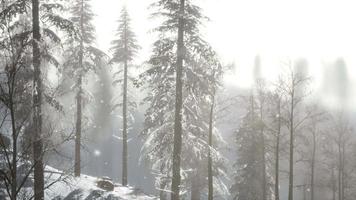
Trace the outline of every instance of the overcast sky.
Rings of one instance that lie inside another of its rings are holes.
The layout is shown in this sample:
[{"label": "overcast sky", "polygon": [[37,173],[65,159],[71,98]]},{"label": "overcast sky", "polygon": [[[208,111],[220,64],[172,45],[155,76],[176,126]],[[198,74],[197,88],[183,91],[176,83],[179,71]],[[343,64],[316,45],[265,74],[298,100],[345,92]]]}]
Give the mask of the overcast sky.
[{"label": "overcast sky", "polygon": [[[216,50],[225,64],[233,62],[237,65],[236,74],[227,77],[229,83],[247,87],[252,81],[252,70],[254,58],[257,54],[261,55],[263,72],[268,79],[272,79],[278,75],[278,70],[283,60],[304,57],[308,59],[311,73],[315,78],[317,84],[321,82],[321,73],[322,63],[328,63],[339,57],[344,57],[347,64],[350,78],[356,86],[356,83],[356,30],[356,4],[354,0],[222,0],[195,0],[204,10],[205,14],[211,19],[202,30],[203,34]],[[93,0],[93,9],[96,14],[95,23],[97,29],[98,43],[99,47],[106,50],[110,47],[110,42],[113,38],[122,6],[126,4],[132,19],[132,27],[138,36],[138,40],[142,47],[137,62],[142,62],[148,57],[154,37],[149,31],[154,27],[154,23],[148,19],[150,12],[147,8],[152,0]]]}]

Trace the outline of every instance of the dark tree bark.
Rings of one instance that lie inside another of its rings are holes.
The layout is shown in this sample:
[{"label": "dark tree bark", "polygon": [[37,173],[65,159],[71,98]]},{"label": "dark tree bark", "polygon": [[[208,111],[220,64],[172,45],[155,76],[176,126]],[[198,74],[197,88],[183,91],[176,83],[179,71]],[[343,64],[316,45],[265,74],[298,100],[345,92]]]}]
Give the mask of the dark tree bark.
[{"label": "dark tree bark", "polygon": [[[80,74],[77,81],[78,88],[79,86],[76,99],[77,112],[76,127],[75,146],[75,160],[74,173],[76,177],[79,177],[81,173],[81,137],[82,117],[82,77]],[[79,63],[82,63],[82,53],[80,53]]]},{"label": "dark tree bark", "polygon": [[279,150],[280,143],[281,125],[281,101],[280,97],[278,97],[278,101],[277,105],[278,115],[277,134],[276,143],[275,162],[275,200],[279,200]]},{"label": "dark tree bark", "polygon": [[171,200],[179,200],[180,186],[181,182],[180,171],[181,159],[182,137],[182,96],[183,82],[182,78],[183,72],[184,46],[184,20],[185,0],[180,0],[179,20],[177,48],[176,79],[176,94],[175,111],[174,134],[173,160],[172,178],[171,191]]},{"label": "dark tree bark", "polygon": [[213,178],[212,165],[212,161],[211,150],[213,147],[212,134],[213,136],[213,119],[214,111],[214,97],[212,97],[212,101],[210,113],[209,124],[209,138],[208,145],[209,143],[208,160],[208,200],[213,200]]},{"label": "dark tree bark", "polygon": [[78,89],[76,99],[77,112],[76,125],[75,146],[75,158],[74,175],[78,178],[81,174],[81,146],[82,124],[82,92],[83,94],[82,87],[83,66],[84,48],[84,39],[83,37],[84,33],[83,10],[84,4],[83,0],[81,2],[81,9],[80,26],[81,36],[80,40],[79,61],[79,71],[78,75],[77,84]]},{"label": "dark tree bark", "polygon": [[16,200],[17,198],[17,158],[18,160],[17,151],[17,143],[18,135],[16,126],[14,106],[13,93],[14,89],[13,91],[14,84],[12,84],[12,87],[9,87],[10,91],[9,100],[10,109],[12,132],[12,168],[10,168],[11,176],[11,200]]},{"label": "dark tree bark", "polygon": [[43,153],[42,130],[42,117],[41,113],[42,95],[42,88],[41,71],[40,67],[41,63],[41,59],[39,43],[41,38],[40,32],[39,17],[39,0],[32,0],[32,8],[33,44],[33,56],[34,78],[34,82],[33,105],[34,109],[33,114],[33,147],[34,169],[34,200],[44,200],[44,181],[43,158]]}]

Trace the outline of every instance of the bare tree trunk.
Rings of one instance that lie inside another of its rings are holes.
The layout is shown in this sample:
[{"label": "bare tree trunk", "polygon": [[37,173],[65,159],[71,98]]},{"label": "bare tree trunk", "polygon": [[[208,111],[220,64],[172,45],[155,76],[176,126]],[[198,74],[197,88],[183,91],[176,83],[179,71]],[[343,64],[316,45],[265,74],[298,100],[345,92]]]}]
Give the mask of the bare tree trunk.
[{"label": "bare tree trunk", "polygon": [[[79,67],[78,78],[77,82],[78,90],[76,100],[77,100],[76,104],[77,108],[76,131],[75,144],[75,160],[74,173],[77,178],[81,175],[81,146],[82,124],[82,97],[83,93],[82,89],[83,63],[84,49],[83,38],[80,38],[79,62]],[[81,2],[81,8],[80,25],[81,37],[83,37],[84,28],[83,21],[83,16],[84,4],[83,0]]]},{"label": "bare tree trunk", "polygon": [[[291,98],[291,105],[290,103],[291,108],[290,119],[289,118],[290,124],[290,150],[289,167],[289,185],[288,196],[288,200],[293,200],[293,193],[294,181],[293,183],[294,175],[294,135],[294,88],[292,89]],[[294,86],[295,85],[291,86],[294,87]]]},{"label": "bare tree trunk", "polygon": [[209,139],[208,143],[209,147],[208,156],[208,200],[213,200],[213,181],[212,162],[212,157],[211,152],[213,147],[213,143],[212,139],[213,135],[213,125],[214,107],[214,95],[212,98],[212,102],[211,106],[209,122]]},{"label": "bare tree trunk", "polygon": [[278,114],[278,125],[277,132],[276,145],[275,160],[276,158],[275,167],[275,200],[279,200],[279,149],[280,143],[281,125],[281,100],[279,96],[278,98],[278,102],[277,106]]},{"label": "bare tree trunk", "polygon": [[[81,137],[82,117],[82,75],[80,74],[77,81],[77,84],[79,88],[77,94],[76,100],[77,112],[76,127],[75,146],[75,160],[74,173],[76,177],[79,177],[81,174]],[[82,53],[79,54],[81,54],[79,60],[80,63],[82,63]]]},{"label": "bare tree trunk", "polygon": [[122,164],[123,162],[122,171],[122,185],[125,186],[126,186],[128,182],[127,177],[128,162],[127,137],[127,75],[128,67],[127,60],[125,60],[124,65],[124,76],[123,95],[123,147]]},{"label": "bare tree trunk", "polygon": [[39,0],[32,0],[32,12],[33,22],[32,26],[33,30],[33,56],[34,78],[34,83],[33,104],[34,108],[33,117],[33,147],[34,169],[34,200],[44,200],[44,181],[43,158],[43,154],[42,131],[42,117],[41,113],[42,95],[42,88],[41,71],[40,67],[41,63],[41,58],[39,44],[41,38],[40,34],[39,17]]},{"label": "bare tree trunk", "polygon": [[178,29],[177,53],[176,80],[176,94],[175,111],[174,134],[173,160],[172,178],[171,191],[171,200],[179,200],[180,187],[181,181],[180,173],[181,159],[182,137],[182,96],[183,82],[182,78],[183,74],[183,61],[185,52],[184,47],[184,20],[185,0],[180,0],[179,20]]},{"label": "bare tree trunk", "polygon": [[315,170],[315,163],[316,147],[316,133],[315,131],[317,130],[313,130],[313,148],[312,153],[311,170],[311,184],[310,182],[311,188],[311,200],[314,200],[314,192],[315,186],[314,186]]},{"label": "bare tree trunk", "polygon": [[11,176],[11,198],[12,200],[16,200],[17,198],[17,157],[18,159],[17,152],[17,139],[18,137],[16,125],[15,118],[13,95],[13,85],[14,87],[13,83],[12,86],[10,90],[10,101],[9,99],[10,107],[11,120],[12,130],[12,167],[10,168]]}]

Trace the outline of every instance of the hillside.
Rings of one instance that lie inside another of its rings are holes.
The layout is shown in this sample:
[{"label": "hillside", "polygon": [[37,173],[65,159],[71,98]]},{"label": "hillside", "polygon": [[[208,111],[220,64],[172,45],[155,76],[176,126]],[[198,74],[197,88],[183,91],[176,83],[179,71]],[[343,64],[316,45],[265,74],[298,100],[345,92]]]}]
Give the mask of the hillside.
[{"label": "hillside", "polygon": [[55,182],[58,180],[64,175],[59,171],[53,168],[48,167],[47,171],[52,173],[47,173],[48,179],[48,183],[54,182],[54,183],[46,192],[46,200],[92,200],[96,199],[109,200],[129,200],[133,199],[142,200],[152,200],[157,198],[144,194],[141,190],[131,187],[124,187],[119,184],[114,184],[115,186],[113,191],[106,191],[98,187],[97,186],[97,182],[100,178],[84,175],[79,178],[71,177],[64,177],[61,181]]}]

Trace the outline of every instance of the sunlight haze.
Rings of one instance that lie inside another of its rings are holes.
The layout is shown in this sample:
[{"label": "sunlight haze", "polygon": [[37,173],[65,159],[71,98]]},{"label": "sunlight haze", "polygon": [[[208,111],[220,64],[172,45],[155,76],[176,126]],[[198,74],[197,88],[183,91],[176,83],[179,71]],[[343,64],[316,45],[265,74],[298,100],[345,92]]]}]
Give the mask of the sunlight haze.
[{"label": "sunlight haze", "polygon": [[[355,2],[346,0],[286,0],[273,0],[269,1],[259,0],[198,0],[205,13],[210,19],[206,24],[202,31],[206,38],[217,51],[225,64],[235,62],[237,67],[236,76],[228,79],[235,79],[235,84],[242,86],[248,86],[252,81],[251,71],[256,54],[268,59],[262,61],[264,76],[273,77],[278,70],[281,61],[285,59],[306,58],[313,64],[313,73],[320,72],[321,64],[339,57],[344,57],[348,65],[350,72],[356,72],[353,66],[356,64],[354,57],[356,50],[356,31],[354,19],[356,19]],[[132,20],[132,27],[137,34],[138,40],[142,45],[142,49],[139,55],[139,61],[144,61],[148,57],[153,40],[148,39],[153,22],[147,19],[151,12],[148,7],[153,0],[132,0],[128,1],[108,0],[93,0],[93,8],[97,16],[95,21],[97,29],[98,43],[100,47],[106,49],[110,49],[110,40],[114,33],[116,24],[122,5],[126,4],[130,12]],[[355,73],[350,73],[355,79]],[[111,4],[108,8],[106,3]]]}]

